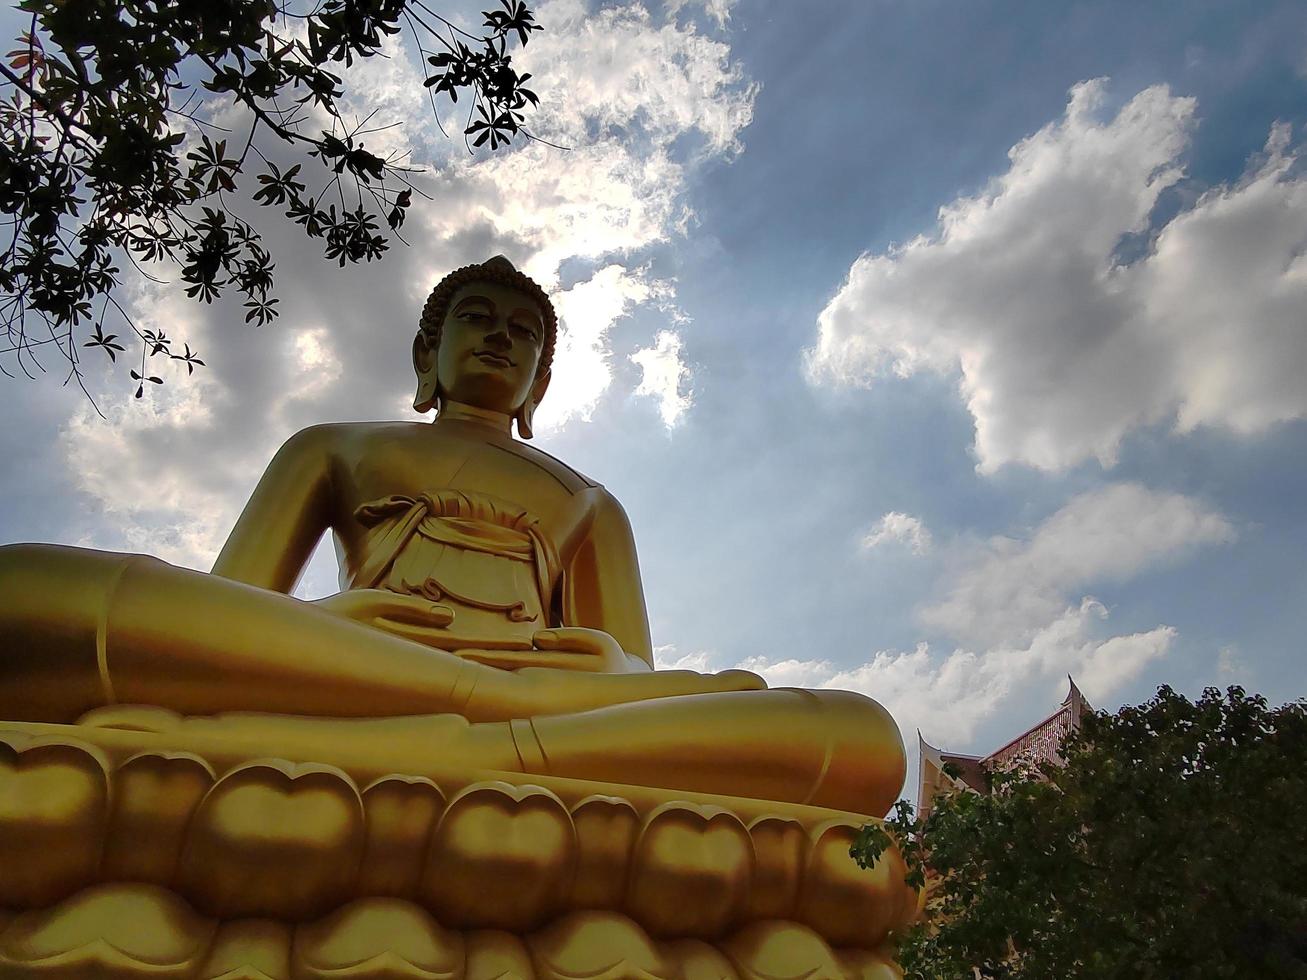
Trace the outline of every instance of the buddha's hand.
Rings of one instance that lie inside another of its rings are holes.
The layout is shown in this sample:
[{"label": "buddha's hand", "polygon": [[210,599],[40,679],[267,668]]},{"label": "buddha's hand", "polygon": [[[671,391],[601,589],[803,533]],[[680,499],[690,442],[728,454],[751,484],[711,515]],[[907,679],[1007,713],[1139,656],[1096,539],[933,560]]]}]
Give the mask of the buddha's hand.
[{"label": "buddha's hand", "polygon": [[316,600],[312,604],[333,614],[423,643],[429,632],[448,626],[453,620],[455,612],[448,606],[432,602],[422,597],[379,589],[364,588],[349,590]]},{"label": "buddha's hand", "polygon": [[530,667],[545,667],[557,669],[598,673],[625,673],[649,669],[644,663],[626,653],[615,638],[601,630],[578,627],[554,627],[533,633],[533,648],[529,650],[480,650],[464,649],[457,651],[459,656],[502,669],[515,670]]},{"label": "buddha's hand", "polygon": [[580,627],[556,627],[536,632],[533,636],[533,644],[537,650],[574,658],[574,662],[568,665],[575,669],[606,673],[625,673],[633,670],[632,658],[624,651],[616,639],[608,633],[600,630]]}]

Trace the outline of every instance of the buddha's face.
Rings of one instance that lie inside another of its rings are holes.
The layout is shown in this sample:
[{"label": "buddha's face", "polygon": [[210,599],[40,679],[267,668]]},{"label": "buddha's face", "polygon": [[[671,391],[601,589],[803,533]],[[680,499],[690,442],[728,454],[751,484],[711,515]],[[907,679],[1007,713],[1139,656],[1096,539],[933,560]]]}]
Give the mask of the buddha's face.
[{"label": "buddha's face", "polygon": [[491,283],[471,283],[459,289],[451,298],[442,327],[434,365],[437,380],[444,397],[480,408],[511,415],[525,402],[535,382],[545,336],[542,313],[533,299],[514,287]]}]

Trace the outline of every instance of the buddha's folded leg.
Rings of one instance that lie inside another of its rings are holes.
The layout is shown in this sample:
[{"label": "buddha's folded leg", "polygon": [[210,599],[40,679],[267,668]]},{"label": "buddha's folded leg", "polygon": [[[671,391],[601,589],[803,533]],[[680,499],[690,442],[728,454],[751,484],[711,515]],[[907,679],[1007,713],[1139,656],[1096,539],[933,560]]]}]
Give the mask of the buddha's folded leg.
[{"label": "buddha's folded leg", "polygon": [[510,722],[515,745],[526,772],[817,805],[880,816],[887,813],[902,789],[906,766],[902,738],[890,714],[877,702],[852,692],[777,689],[698,695],[619,705],[573,714]]},{"label": "buddha's folded leg", "polygon": [[0,716],[10,720],[71,721],[91,708],[115,702],[153,704],[195,715],[224,710],[258,710],[327,715],[391,715],[462,709],[468,702],[476,665],[343,619],[293,598],[218,577],[179,568],[148,557],[40,544],[0,548]]},{"label": "buddha's folded leg", "polygon": [[761,686],[761,680],[740,670],[712,676],[683,671],[638,675],[588,675],[538,668],[515,675],[341,617],[289,596],[173,566],[152,558],[46,545],[0,546],[0,718],[16,721],[71,722],[91,709],[116,703],[156,705],[182,714],[205,715],[226,711],[257,711],[320,716],[381,717],[446,712],[482,721],[579,710],[637,699]]},{"label": "buddha's folded leg", "polygon": [[419,772],[450,759],[473,768],[512,770],[520,769],[507,722],[474,723],[457,714],[421,714],[373,718],[343,717],[311,717],[265,712],[224,712],[211,715],[190,716],[154,706],[125,704],[98,708],[77,719],[82,727],[165,734],[175,738],[179,747],[195,748],[213,738],[256,756],[281,756],[343,764],[353,761],[390,767],[402,772]]},{"label": "buddha's folded leg", "polygon": [[324,751],[332,760],[357,759],[406,771],[419,771],[450,759],[474,769],[495,769],[817,805],[876,815],[885,814],[901,790],[906,766],[902,743],[894,720],[877,702],[849,692],[784,689],[683,696],[526,720],[472,723],[453,715],[374,719],[310,719],[281,715],[229,714],[208,718],[187,718],[149,708],[103,709],[82,720],[87,724],[222,737],[259,752],[305,755]]}]

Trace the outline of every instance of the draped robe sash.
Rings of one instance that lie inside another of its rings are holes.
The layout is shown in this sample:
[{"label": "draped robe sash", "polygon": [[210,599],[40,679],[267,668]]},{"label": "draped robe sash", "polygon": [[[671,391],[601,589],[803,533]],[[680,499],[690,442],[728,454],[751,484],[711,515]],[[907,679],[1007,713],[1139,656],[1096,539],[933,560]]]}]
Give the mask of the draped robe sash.
[{"label": "draped robe sash", "polygon": [[420,596],[454,609],[454,619],[436,645],[530,649],[532,633],[547,627],[553,591],[561,567],[555,546],[541,529],[539,520],[524,508],[488,494],[444,489],[424,492],[416,496],[393,495],[359,506],[354,515],[368,530],[363,544],[361,561],[342,584],[347,588],[375,588]]}]

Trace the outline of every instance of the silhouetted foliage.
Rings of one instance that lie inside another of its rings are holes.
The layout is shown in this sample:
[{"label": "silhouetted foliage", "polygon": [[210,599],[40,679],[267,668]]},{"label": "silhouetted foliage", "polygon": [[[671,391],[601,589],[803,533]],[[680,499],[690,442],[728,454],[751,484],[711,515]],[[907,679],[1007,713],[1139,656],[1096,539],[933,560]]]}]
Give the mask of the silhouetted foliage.
[{"label": "silhouetted foliage", "polygon": [[1307,705],[1300,701],[1275,709],[1237,687],[1206,690],[1195,704],[1164,686],[1145,704],[1090,716],[1065,745],[1066,764],[993,773],[993,795],[959,792],[937,797],[924,823],[902,800],[883,830],[876,824],[864,828],[851,853],[864,866],[873,865],[893,842],[907,861],[911,883],[927,888],[927,918],[898,939],[900,960],[908,978],[1039,980],[1050,978],[1282,978],[1307,976],[1307,850],[1302,846],[1307,817]]},{"label": "silhouetted foliage", "polygon": [[[138,396],[163,379],[146,368],[150,358],[165,357],[185,363],[188,373],[204,363],[188,346],[178,355],[167,336],[137,329],[115,297],[125,262],[172,263],[188,295],[208,304],[228,289],[243,297],[246,323],[266,324],[279,313],[273,292],[275,263],[254,228],[235,211],[238,196],[280,213],[321,244],[326,257],[342,265],[381,258],[412,202],[411,167],[369,151],[364,138],[388,126],[345,122],[337,102],[344,96],[339,68],[378,54],[385,38],[407,28],[432,72],[426,80],[434,113],[437,93],[468,107],[463,130],[468,146],[498,148],[525,131],[524,111],[539,100],[512,66],[511,41],[525,45],[538,26],[522,0],[499,0],[500,7],[484,12],[483,33],[466,33],[418,0],[321,0],[303,14],[281,0],[20,0],[31,24],[0,64],[0,197],[9,239],[0,238],[0,312],[9,345],[0,349],[0,372],[43,370],[42,353],[56,351],[79,384],[81,351],[97,348],[114,363],[126,336],[140,348],[139,366],[130,372]],[[249,131],[230,136],[202,115],[206,98],[233,100],[248,112]],[[305,155],[291,166],[268,159],[260,140],[269,136]],[[109,332],[109,315],[116,313],[119,333]],[[241,179],[257,167],[255,182]]]}]

